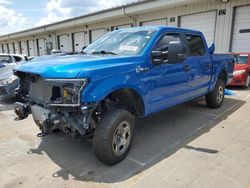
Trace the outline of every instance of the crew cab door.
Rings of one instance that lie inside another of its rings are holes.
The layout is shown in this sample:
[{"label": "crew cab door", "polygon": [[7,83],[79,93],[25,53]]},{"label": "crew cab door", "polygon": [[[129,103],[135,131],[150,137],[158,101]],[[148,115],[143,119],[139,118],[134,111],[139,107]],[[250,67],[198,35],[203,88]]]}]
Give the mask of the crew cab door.
[{"label": "crew cab door", "polygon": [[206,46],[205,40],[203,36],[198,34],[193,34],[186,33],[184,36],[184,40],[186,40],[188,52],[188,56],[185,62],[189,67],[192,71],[190,76],[190,80],[188,83],[189,89],[186,94],[187,97],[191,97],[204,94],[208,91],[212,73],[212,61],[209,53]]},{"label": "crew cab door", "polygon": [[[176,33],[165,33],[162,37],[153,48],[151,52],[151,60],[152,68],[148,71],[150,75],[151,79],[150,99],[149,103],[151,107],[151,113],[159,111],[166,108],[182,102],[186,100],[185,92],[189,90],[190,80],[190,72],[192,71],[189,66],[185,59],[187,55],[186,46],[183,40],[184,40],[182,34]],[[176,48],[172,45],[177,45],[179,48],[181,43],[183,47],[183,52],[177,55],[183,56],[182,59],[176,61],[170,58],[171,54],[169,47],[172,46],[174,47],[172,49]]]}]

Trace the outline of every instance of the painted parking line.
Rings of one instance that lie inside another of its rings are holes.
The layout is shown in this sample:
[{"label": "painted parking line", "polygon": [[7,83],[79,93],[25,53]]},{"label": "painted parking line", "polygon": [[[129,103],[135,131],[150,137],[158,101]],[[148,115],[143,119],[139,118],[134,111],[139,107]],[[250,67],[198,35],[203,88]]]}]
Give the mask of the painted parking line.
[{"label": "painted parking line", "polygon": [[188,111],[197,113],[209,116],[217,117],[221,115],[214,114],[207,112],[205,112],[197,110],[192,109],[192,107],[188,108]]},{"label": "painted parking line", "polygon": [[140,166],[144,166],[147,164],[145,163],[140,161],[132,157],[127,157],[128,161],[129,159],[130,161],[135,163],[139,165]]}]

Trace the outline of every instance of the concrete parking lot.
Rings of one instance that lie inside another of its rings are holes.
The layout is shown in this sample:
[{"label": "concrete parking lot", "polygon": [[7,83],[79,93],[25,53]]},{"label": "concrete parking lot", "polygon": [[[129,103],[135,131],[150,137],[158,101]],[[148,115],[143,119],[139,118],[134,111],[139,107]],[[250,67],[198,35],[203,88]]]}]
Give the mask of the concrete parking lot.
[{"label": "concrete parking lot", "polygon": [[91,140],[80,143],[71,140],[61,132],[55,133],[42,138],[36,136],[39,131],[31,117],[21,121],[14,121],[15,116],[12,110],[12,101],[1,102],[0,107],[0,187],[8,188],[15,187],[119,187],[199,187],[237,187],[250,188],[250,118],[249,114],[250,104],[250,90],[233,88],[236,96],[227,96],[223,106],[219,109],[208,109],[205,105],[203,98],[163,111],[145,119],[137,119],[136,124],[136,134],[132,149],[127,158],[116,166],[107,166],[98,161],[93,155]]}]

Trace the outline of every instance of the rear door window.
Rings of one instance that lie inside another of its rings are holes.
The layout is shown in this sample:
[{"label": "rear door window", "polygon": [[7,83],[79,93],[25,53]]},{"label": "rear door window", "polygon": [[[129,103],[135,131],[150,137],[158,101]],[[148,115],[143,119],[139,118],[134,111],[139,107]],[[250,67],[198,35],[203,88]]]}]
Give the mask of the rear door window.
[{"label": "rear door window", "polygon": [[203,56],[205,54],[205,50],[202,38],[200,36],[194,35],[186,35],[186,38],[188,42],[188,47],[189,45],[190,52],[189,56]]}]

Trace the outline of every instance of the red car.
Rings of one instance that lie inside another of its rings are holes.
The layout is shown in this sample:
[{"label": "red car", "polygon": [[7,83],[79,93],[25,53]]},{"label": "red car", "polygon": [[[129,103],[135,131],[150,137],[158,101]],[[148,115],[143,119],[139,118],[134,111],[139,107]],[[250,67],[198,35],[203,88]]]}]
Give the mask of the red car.
[{"label": "red car", "polygon": [[247,88],[249,86],[250,82],[250,53],[233,53],[233,54],[235,58],[235,65],[234,70],[232,83],[231,81],[230,85],[233,86],[242,86],[245,88]]}]

